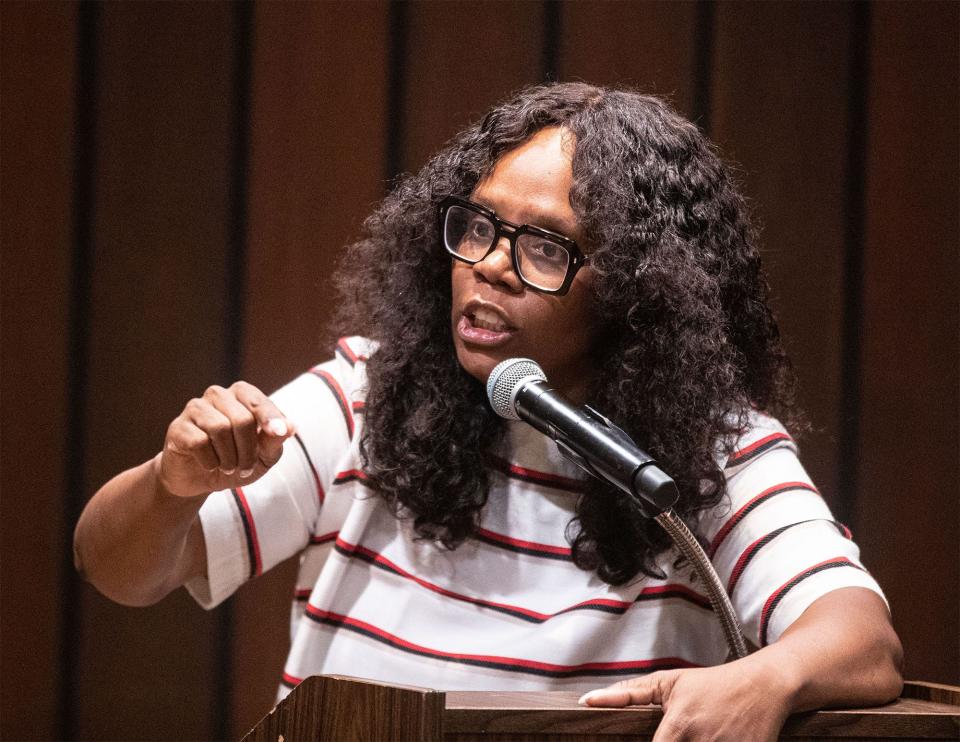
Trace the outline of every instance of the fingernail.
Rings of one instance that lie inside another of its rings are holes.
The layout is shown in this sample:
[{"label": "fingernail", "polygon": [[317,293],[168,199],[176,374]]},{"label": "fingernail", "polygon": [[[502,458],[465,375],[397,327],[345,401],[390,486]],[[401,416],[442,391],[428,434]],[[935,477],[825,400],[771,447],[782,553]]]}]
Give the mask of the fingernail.
[{"label": "fingernail", "polygon": [[596,693],[595,691],[591,691],[584,694],[579,698],[578,703],[580,705],[587,705],[587,700]]},{"label": "fingernail", "polygon": [[268,421],[267,428],[270,432],[277,436],[283,436],[287,434],[288,430],[286,423],[282,419],[275,418]]},{"label": "fingernail", "polygon": [[254,470],[255,469],[251,468],[249,469],[244,469],[240,471],[240,476],[243,478],[247,478],[251,476]]},{"label": "fingernail", "polygon": [[236,470],[235,468],[225,469],[221,467],[221,472],[226,475],[232,475]]}]

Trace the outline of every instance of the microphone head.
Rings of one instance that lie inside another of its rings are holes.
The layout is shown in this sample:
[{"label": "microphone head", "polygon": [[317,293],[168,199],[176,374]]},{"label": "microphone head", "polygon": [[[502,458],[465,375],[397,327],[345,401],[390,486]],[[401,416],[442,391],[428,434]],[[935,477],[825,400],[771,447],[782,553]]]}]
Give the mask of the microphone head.
[{"label": "microphone head", "polygon": [[492,370],[487,383],[487,396],[494,411],[500,416],[507,419],[520,420],[515,408],[515,398],[520,389],[527,383],[531,381],[547,381],[546,377],[543,371],[535,361],[527,358],[513,358],[502,361]]}]

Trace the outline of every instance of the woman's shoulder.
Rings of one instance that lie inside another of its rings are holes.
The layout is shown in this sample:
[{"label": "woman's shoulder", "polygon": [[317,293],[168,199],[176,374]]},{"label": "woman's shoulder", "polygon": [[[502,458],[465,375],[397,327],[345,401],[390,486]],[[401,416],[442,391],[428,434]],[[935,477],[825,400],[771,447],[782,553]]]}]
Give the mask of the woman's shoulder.
[{"label": "woman's shoulder", "polygon": [[362,409],[366,393],[366,363],[378,346],[375,342],[359,335],[338,338],[331,357],[310,367],[289,382],[272,393],[271,398],[278,404],[285,403],[291,407],[310,408],[331,398],[341,406],[346,417]]},{"label": "woman's shoulder", "polygon": [[777,418],[762,410],[751,408],[742,413],[739,418],[742,425],[741,432],[737,435],[720,441],[717,447],[716,456],[719,467],[728,477],[735,473],[768,452],[779,449],[788,449],[795,455],[799,453],[796,443],[786,428]]},{"label": "woman's shoulder", "polygon": [[362,336],[345,336],[338,339],[335,348],[335,354],[336,358],[343,361],[351,369],[356,368],[357,364],[365,365],[369,358],[376,350],[378,346],[377,342]]}]

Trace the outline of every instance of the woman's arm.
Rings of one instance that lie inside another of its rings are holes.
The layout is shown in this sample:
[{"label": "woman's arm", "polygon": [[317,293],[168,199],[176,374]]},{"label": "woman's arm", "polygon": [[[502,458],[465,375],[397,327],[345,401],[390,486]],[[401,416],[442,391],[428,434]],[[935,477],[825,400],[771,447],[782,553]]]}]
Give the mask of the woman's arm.
[{"label": "woman's arm", "polygon": [[241,381],[229,388],[210,387],[202,398],[191,400],[168,428],[162,451],[153,459],[114,477],[98,491],[84,509],[74,533],[74,559],[78,571],[108,597],[120,603],[137,606],[153,604],[190,579],[206,572],[206,548],[197,512],[210,492],[250,484],[262,476],[280,459],[284,440],[295,432],[293,426],[264,394],[254,387]]},{"label": "woman's arm", "polygon": [[795,712],[828,707],[884,704],[900,695],[902,650],[883,600],[871,590],[853,587],[833,591],[816,600],[782,635],[779,640],[742,659],[716,667],[657,672],[585,694],[581,702],[591,706],[623,706],[633,704],[660,704],[665,714],[653,740],[657,741],[702,739],[775,740],[788,716]]}]

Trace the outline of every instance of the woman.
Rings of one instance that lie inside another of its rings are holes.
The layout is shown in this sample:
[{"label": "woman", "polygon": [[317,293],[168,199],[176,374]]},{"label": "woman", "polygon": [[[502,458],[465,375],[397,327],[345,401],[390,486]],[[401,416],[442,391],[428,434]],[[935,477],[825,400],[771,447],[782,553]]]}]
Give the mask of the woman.
[{"label": "woman", "polygon": [[[339,326],[356,335],[340,340],[336,356],[268,398],[249,384],[210,388],[172,422],[159,455],[109,482],[90,502],[76,530],[77,566],[108,596],[129,604],[152,603],[184,583],[204,606],[216,605],[245,580],[294,554],[302,554],[286,687],[309,674],[340,673],[443,688],[592,689],[628,678],[583,698],[589,705],[662,704],[666,713],[657,738],[774,739],[789,712],[832,704],[885,702],[900,692],[900,648],[879,589],[857,561],[857,548],[834,520],[800,465],[786,426],[799,427],[788,362],[782,350],[746,209],[726,170],[697,129],[655,98],[577,83],[531,88],[492,110],[393,192],[367,221],[365,238],[348,250],[339,271]],[[675,509],[703,539],[757,652],[726,665],[722,633],[693,576],[657,525],[640,517],[627,499],[602,483],[584,480],[547,439],[521,423],[504,423],[490,410],[482,388],[496,362],[521,355],[537,360],[556,389],[578,404],[588,402],[620,425],[675,478],[681,495]]]}]

